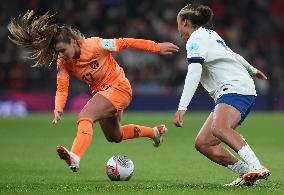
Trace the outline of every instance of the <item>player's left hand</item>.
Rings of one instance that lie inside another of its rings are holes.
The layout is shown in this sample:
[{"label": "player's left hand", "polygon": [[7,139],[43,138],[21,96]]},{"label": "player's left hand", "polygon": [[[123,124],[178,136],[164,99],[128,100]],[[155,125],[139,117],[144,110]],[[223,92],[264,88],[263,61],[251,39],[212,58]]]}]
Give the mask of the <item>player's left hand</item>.
[{"label": "player's left hand", "polygon": [[57,124],[61,119],[61,117],[63,113],[62,111],[54,110],[54,118],[52,122],[52,124]]},{"label": "player's left hand", "polygon": [[178,52],[179,48],[179,47],[172,43],[168,42],[163,42],[165,43],[159,43],[160,47],[160,52],[158,52],[162,55],[166,55],[171,54],[174,52]]},{"label": "player's left hand", "polygon": [[258,76],[256,77],[262,80],[267,80],[267,76],[262,72],[263,71],[257,70],[256,76]]},{"label": "player's left hand", "polygon": [[179,110],[175,113],[173,121],[173,123],[176,125],[174,126],[181,127],[183,126],[183,117],[186,112],[185,110]]}]

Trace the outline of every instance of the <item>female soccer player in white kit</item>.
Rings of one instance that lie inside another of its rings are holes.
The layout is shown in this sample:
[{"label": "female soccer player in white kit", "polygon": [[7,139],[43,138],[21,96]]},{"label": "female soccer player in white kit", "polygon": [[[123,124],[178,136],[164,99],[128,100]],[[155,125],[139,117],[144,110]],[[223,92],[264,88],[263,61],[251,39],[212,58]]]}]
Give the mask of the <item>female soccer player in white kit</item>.
[{"label": "female soccer player in white kit", "polygon": [[[256,185],[259,179],[267,179],[270,174],[268,169],[262,166],[252,149],[237,131],[235,131],[236,127],[241,124],[250,111],[255,102],[256,96],[256,92],[254,82],[250,75],[255,75],[260,79],[268,79],[263,73],[252,66],[242,57],[228,48],[222,38],[214,31],[202,27],[210,21],[213,16],[212,10],[207,6],[196,4],[190,4],[180,10],[177,16],[178,30],[182,38],[186,41],[187,57],[189,64],[183,91],[177,111],[174,117],[174,124],[181,128],[183,124],[183,117],[199,83],[207,90],[215,102],[215,107],[207,119],[196,138],[195,142],[195,146],[197,150],[211,160],[223,166],[227,167],[240,176],[231,183],[226,186],[239,185]],[[221,145],[222,141],[239,154],[242,160],[238,159]]]}]

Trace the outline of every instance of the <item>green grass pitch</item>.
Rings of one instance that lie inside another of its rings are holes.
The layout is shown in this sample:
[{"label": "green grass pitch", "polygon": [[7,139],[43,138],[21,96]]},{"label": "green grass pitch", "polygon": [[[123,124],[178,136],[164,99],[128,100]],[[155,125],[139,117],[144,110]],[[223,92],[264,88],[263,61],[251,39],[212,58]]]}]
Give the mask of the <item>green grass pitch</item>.
[{"label": "green grass pitch", "polygon": [[[81,161],[79,173],[70,173],[63,161],[58,158],[55,151],[56,144],[70,147],[76,134],[76,116],[65,114],[61,122],[55,126],[51,125],[52,115],[34,114],[24,118],[0,118],[0,194],[106,194],[219,194],[284,194],[283,184],[284,180],[284,140],[284,113],[252,113],[238,130],[242,133],[263,164],[269,168],[272,174],[268,181],[262,181],[258,187],[236,187],[226,188],[221,185],[232,181],[235,175],[227,169],[213,163],[197,152],[194,147],[194,140],[208,113],[186,113],[184,128],[176,128],[172,123],[173,113],[127,113],[122,117],[122,124],[132,123],[148,126],[154,126],[159,123],[164,123],[168,126],[169,131],[162,146],[158,148],[153,148],[151,140],[145,138],[130,140],[117,144],[107,142],[97,124],[94,127],[94,136],[91,144]],[[130,181],[124,182],[111,182],[105,174],[105,164],[109,157],[118,154],[126,155],[133,160],[135,167],[134,175]]]}]

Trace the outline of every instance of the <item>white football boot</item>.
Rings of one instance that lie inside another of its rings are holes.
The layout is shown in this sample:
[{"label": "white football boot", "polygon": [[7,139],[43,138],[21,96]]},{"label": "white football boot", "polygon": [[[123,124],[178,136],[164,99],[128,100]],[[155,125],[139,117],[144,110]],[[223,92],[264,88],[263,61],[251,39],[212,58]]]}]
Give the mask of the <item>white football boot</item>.
[{"label": "white football boot", "polygon": [[224,185],[224,187],[240,186],[254,186],[258,185],[259,180],[258,182],[258,180],[252,181],[245,181],[242,176],[241,176],[237,178],[230,183]]},{"label": "white football boot", "polygon": [[69,150],[62,146],[57,146],[56,149],[57,152],[59,157],[66,162],[69,167],[69,169],[73,172],[77,172],[79,168],[79,165],[80,159],[77,155],[72,152],[69,151]]},{"label": "white football boot", "polygon": [[154,147],[158,147],[162,144],[164,137],[164,135],[168,130],[164,124],[160,124],[158,125],[153,128],[155,136],[153,139],[154,143],[154,145],[153,143]]}]

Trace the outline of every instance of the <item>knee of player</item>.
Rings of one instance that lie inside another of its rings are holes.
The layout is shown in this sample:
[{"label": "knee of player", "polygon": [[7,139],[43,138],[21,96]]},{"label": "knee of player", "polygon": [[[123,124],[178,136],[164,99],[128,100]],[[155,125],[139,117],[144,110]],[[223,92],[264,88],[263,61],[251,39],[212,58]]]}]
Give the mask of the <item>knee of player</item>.
[{"label": "knee of player", "polygon": [[195,141],[195,148],[197,151],[201,151],[205,150],[206,146],[206,143],[205,145],[204,141],[197,137]]},{"label": "knee of player", "polygon": [[81,111],[78,115],[77,122],[83,119],[89,119],[94,123],[98,121],[98,117],[91,114],[89,114],[85,112],[83,112]]},{"label": "knee of player", "polygon": [[120,143],[122,141],[122,137],[114,136],[110,136],[112,137],[107,137],[105,138],[109,141],[107,142],[116,143]]}]

